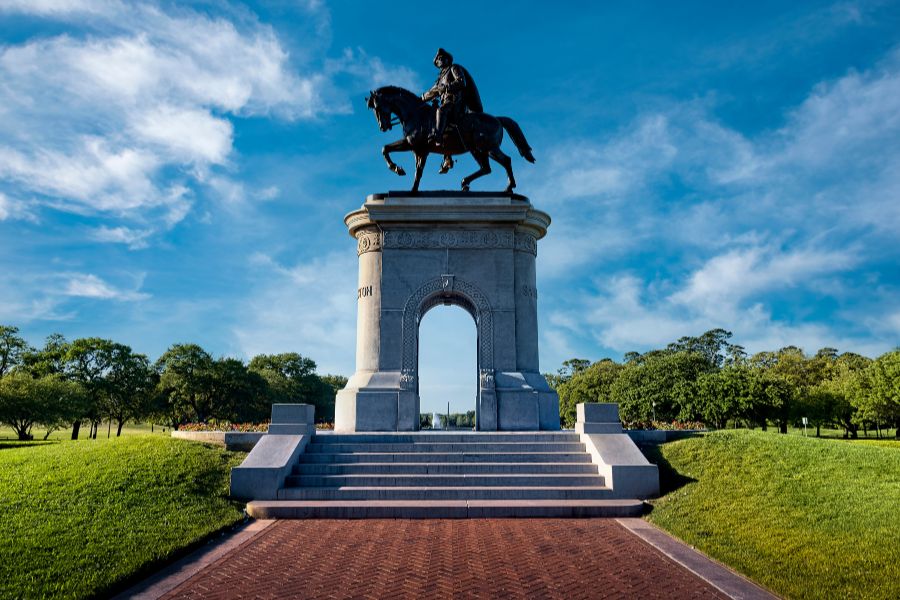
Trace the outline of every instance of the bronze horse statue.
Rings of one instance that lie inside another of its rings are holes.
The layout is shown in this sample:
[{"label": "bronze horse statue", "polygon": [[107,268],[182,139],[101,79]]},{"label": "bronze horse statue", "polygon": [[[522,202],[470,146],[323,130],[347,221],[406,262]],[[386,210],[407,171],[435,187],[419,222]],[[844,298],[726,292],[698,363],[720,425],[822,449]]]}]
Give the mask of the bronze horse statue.
[{"label": "bronze horse statue", "polygon": [[385,86],[372,91],[367,98],[367,106],[374,111],[380,129],[384,132],[391,130],[395,123],[392,118],[395,114],[403,130],[403,138],[384,146],[382,152],[389,169],[401,176],[405,174],[405,170],[391,160],[390,153],[411,151],[415,154],[416,170],[412,191],[417,192],[425,164],[430,153],[446,155],[472,154],[480,169],[461,180],[462,191],[468,191],[472,181],[491,172],[489,157],[505,168],[508,178],[507,193],[511,193],[516,184],[513,174],[511,158],[500,149],[505,129],[521,155],[529,162],[536,162],[520,127],[514,120],[507,117],[495,117],[488,114],[471,112],[461,115],[455,127],[448,127],[439,146],[429,140],[429,133],[435,128],[436,108],[408,90],[394,86]]}]

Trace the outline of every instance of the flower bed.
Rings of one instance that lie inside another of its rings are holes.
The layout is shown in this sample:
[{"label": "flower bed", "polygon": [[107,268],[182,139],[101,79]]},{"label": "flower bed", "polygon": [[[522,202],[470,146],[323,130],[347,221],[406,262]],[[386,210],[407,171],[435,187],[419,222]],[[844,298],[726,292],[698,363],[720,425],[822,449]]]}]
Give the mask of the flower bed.
[{"label": "flower bed", "polygon": [[267,432],[269,425],[268,421],[261,423],[232,423],[225,421],[223,422],[201,423],[188,423],[180,426],[178,431],[193,432]]}]

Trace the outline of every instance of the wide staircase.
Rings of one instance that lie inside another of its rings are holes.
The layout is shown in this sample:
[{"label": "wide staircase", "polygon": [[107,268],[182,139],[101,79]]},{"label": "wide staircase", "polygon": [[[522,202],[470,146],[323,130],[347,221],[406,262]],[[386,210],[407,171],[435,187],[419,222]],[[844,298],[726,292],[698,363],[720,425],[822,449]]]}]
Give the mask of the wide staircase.
[{"label": "wide staircase", "polygon": [[312,438],[275,501],[251,501],[247,511],[261,518],[419,518],[636,516],[644,508],[640,500],[615,498],[576,433],[560,432],[418,432],[394,433],[318,434]]}]

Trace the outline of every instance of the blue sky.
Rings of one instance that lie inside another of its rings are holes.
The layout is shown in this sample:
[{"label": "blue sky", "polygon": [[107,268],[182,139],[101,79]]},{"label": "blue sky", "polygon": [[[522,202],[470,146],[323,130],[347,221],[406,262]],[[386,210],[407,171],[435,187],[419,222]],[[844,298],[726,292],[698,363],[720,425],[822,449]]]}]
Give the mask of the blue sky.
[{"label": "blue sky", "polygon": [[[218,356],[296,350],[315,359],[323,372],[353,373],[357,255],[341,219],[370,193],[411,185],[384,168],[379,149],[397,135],[380,133],[362,99],[372,87],[392,83],[423,92],[437,75],[430,61],[439,45],[449,49],[477,80],[487,111],[517,119],[535,150],[535,166],[513,157],[520,191],[554,218],[539,251],[541,366],[547,372],[574,355],[593,359],[661,346],[680,336],[724,326],[751,352],[796,344],[811,352],[825,345],[876,356],[900,343],[900,6],[897,2],[613,3],[453,3],[390,2],[131,3],[112,0],[0,0],[0,323],[17,325],[34,345],[50,334],[111,337],[155,358],[175,341],[196,341]],[[430,313],[423,323],[423,394],[435,409],[446,395],[469,394],[475,329],[461,310]],[[423,189],[453,188],[475,163],[465,158],[448,177],[437,175],[438,160],[429,163]],[[498,173],[475,183],[474,189],[502,189],[505,179]]]}]

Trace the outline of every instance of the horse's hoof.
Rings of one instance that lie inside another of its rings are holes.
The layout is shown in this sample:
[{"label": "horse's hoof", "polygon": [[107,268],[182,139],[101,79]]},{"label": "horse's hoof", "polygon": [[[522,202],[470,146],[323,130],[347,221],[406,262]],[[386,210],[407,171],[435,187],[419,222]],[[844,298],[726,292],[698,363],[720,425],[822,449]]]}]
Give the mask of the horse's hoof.
[{"label": "horse's hoof", "polygon": [[461,187],[461,190],[464,192],[468,192],[470,191],[470,187],[468,184],[464,183],[463,183]]},{"label": "horse's hoof", "polygon": [[400,176],[405,176],[406,174],[405,170],[401,167],[398,167],[395,172]]}]

